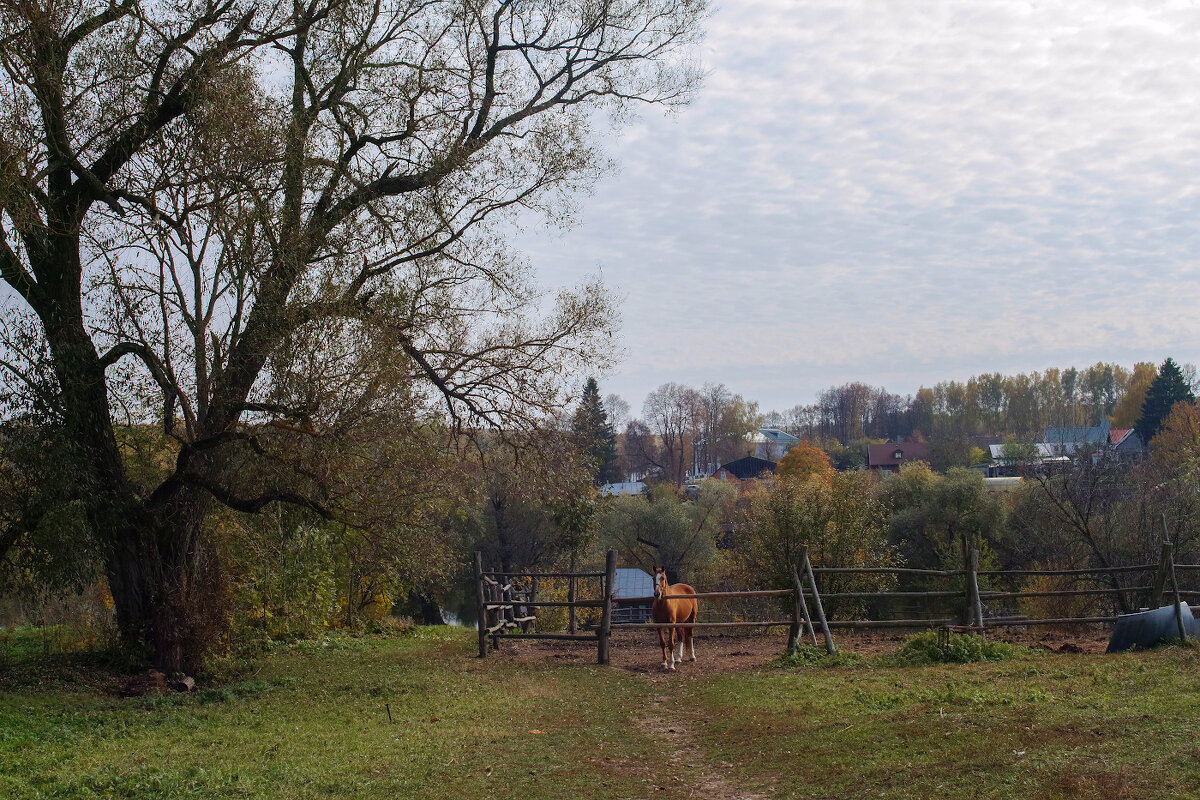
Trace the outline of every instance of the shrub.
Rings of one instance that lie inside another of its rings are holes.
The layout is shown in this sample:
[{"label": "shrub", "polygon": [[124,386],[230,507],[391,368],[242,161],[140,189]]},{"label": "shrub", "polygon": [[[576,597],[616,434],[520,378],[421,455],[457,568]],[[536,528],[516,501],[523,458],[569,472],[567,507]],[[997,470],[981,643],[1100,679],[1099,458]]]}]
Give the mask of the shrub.
[{"label": "shrub", "polygon": [[967,663],[981,661],[998,661],[1018,657],[1023,649],[1002,641],[988,640],[981,636],[973,634],[967,635],[952,633],[942,638],[937,631],[927,631],[910,637],[894,655],[894,661],[899,664],[915,666],[942,663]]},{"label": "shrub", "polygon": [[863,663],[863,656],[855,652],[841,650],[834,654],[829,654],[824,647],[814,646],[810,644],[800,644],[778,657],[778,666],[786,668],[818,668],[856,666]]}]

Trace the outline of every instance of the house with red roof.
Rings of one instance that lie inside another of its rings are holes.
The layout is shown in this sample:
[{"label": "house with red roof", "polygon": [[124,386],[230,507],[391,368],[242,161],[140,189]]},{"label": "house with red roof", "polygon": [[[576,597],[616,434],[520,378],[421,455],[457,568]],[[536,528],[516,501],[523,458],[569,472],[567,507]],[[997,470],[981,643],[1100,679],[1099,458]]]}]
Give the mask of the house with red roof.
[{"label": "house with red roof", "polygon": [[917,442],[910,442],[874,444],[868,446],[868,458],[867,465],[869,469],[887,472],[898,472],[901,465],[917,461],[922,461],[927,463],[931,462],[931,451],[928,444]]},{"label": "house with red roof", "polygon": [[1119,460],[1136,460],[1142,458],[1145,453],[1145,446],[1135,430],[1131,429],[1110,429],[1108,443],[1110,452]]}]

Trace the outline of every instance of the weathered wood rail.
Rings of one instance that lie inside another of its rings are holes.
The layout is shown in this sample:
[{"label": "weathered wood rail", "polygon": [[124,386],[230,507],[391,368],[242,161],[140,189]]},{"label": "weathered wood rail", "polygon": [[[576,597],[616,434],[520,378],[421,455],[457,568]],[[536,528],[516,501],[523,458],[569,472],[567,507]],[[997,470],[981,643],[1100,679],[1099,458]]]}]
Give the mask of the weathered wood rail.
[{"label": "weathered wood rail", "polygon": [[[483,569],[482,556],[476,553],[475,565],[479,619],[479,657],[486,657],[489,649],[499,649],[504,639],[535,639],[596,643],[598,664],[609,664],[611,635],[613,628],[650,630],[679,628],[716,629],[789,627],[787,647],[795,647],[804,636],[817,646],[819,629],[829,654],[837,651],[830,631],[840,629],[940,628],[984,633],[988,629],[1029,626],[1114,623],[1116,614],[1097,614],[1038,618],[1015,614],[985,615],[985,603],[994,607],[1007,601],[1039,598],[1114,597],[1125,607],[1137,608],[1131,598],[1145,599],[1144,607],[1160,607],[1170,591],[1177,609],[1181,598],[1200,598],[1200,590],[1179,589],[1176,571],[1200,572],[1200,564],[1175,564],[1171,544],[1163,543],[1159,563],[1063,569],[978,570],[979,551],[965,548],[966,570],[938,570],[901,567],[812,567],[806,547],[802,550],[798,565],[791,565],[793,587],[785,589],[699,592],[694,595],[666,596],[717,601],[750,598],[792,598],[791,617],[684,623],[616,622],[612,620],[616,566],[616,551],[606,553],[605,572],[506,572]],[[887,619],[828,619],[824,607],[825,600],[962,602],[959,614]],[[959,588],[892,591],[820,591],[817,576],[830,578],[888,574],[960,582]],[[980,588],[979,578],[1000,580],[1033,577],[1057,577],[1116,581],[1114,577],[1153,573],[1153,580],[1127,586],[1113,585],[1076,588],[1007,591]],[[570,614],[568,632],[530,631],[538,608],[566,608]],[[568,601],[536,599],[538,579],[568,579]],[[589,633],[577,633],[576,612],[581,609],[600,609],[600,623]],[[600,581],[600,599],[576,599],[578,581]],[[650,603],[654,596],[621,598],[624,603]],[[1186,638],[1181,614],[1176,613],[1181,638]]]},{"label": "weathered wood rail", "polygon": [[[616,552],[611,550],[606,555],[605,572],[507,572],[483,569],[482,552],[475,553],[475,575],[478,618],[478,656],[485,659],[490,649],[498,650],[503,639],[532,639],[585,642],[595,642],[598,664],[608,664],[610,659],[609,645],[612,603],[616,569]],[[566,608],[569,613],[569,632],[530,632],[529,625],[536,622],[537,616],[531,611],[540,608]],[[569,583],[568,601],[537,600],[537,582],[544,579],[567,579]],[[593,633],[581,634],[576,632],[576,611],[584,609],[601,609],[601,623]],[[576,600],[576,581],[598,579],[601,583],[601,600]]]}]

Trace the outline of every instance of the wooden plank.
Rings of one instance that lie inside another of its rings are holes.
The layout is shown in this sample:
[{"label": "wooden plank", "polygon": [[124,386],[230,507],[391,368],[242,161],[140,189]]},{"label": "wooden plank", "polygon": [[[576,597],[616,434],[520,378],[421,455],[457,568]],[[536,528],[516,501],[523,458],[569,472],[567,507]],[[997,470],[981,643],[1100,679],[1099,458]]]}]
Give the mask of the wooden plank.
[{"label": "wooden plank", "polygon": [[777,620],[773,621],[765,621],[685,623],[612,623],[612,628],[645,628],[649,629],[666,628],[723,628],[746,627],[763,627],[788,626],[792,625],[792,620]]},{"label": "wooden plank", "polygon": [[[663,599],[679,599],[688,598],[701,599],[772,596],[789,596],[794,594],[794,589],[785,589],[783,590],[760,590],[717,592],[702,592],[694,594],[685,594],[663,595]],[[651,602],[657,598],[653,596],[644,596],[642,597],[627,597],[618,598],[620,602],[626,603],[643,602]]]},{"label": "wooden plank", "polygon": [[791,565],[796,607],[801,610],[805,626],[805,630],[811,639],[812,646],[816,646],[817,642],[815,631],[812,623],[811,616],[804,597],[803,588],[797,571],[796,564]]},{"label": "wooden plank", "polygon": [[973,548],[970,552],[969,576],[968,576],[971,601],[971,624],[983,630],[983,621],[982,602],[978,585],[977,577],[979,554],[978,550]]},{"label": "wooden plank", "polygon": [[930,627],[938,627],[949,624],[953,624],[957,621],[953,619],[901,619],[897,620],[839,620],[831,621],[827,624],[832,628],[862,629],[869,628],[892,628],[907,627],[911,628]]},{"label": "wooden plank", "polygon": [[1066,624],[1107,623],[1115,623],[1117,616],[1097,616],[1095,617],[1077,617],[1016,620],[996,619],[985,619],[985,627],[1013,627],[1037,625]]},{"label": "wooden plank", "polygon": [[959,590],[948,591],[908,591],[886,592],[853,592],[823,593],[821,597],[826,599],[835,598],[879,599],[902,598],[928,599],[933,598],[953,598],[962,599],[963,593]]},{"label": "wooden plank", "polygon": [[606,555],[606,565],[604,585],[604,597],[600,627],[597,638],[597,657],[599,665],[607,665],[610,661],[610,640],[614,586],[616,574],[616,551],[610,548]]},{"label": "wooden plank", "polygon": [[502,638],[506,639],[537,639],[569,641],[590,642],[595,642],[598,637],[594,634],[545,633],[512,633],[510,634],[502,634]]},{"label": "wooden plank", "polygon": [[604,578],[607,574],[603,572],[587,572],[583,573],[563,572],[540,572],[518,573],[504,573],[497,571],[485,571],[483,576],[488,577],[503,576],[507,578],[531,578],[535,577],[544,578]]},{"label": "wooden plank", "polygon": [[983,592],[982,596],[989,599],[1005,599],[1043,597],[1059,597],[1096,594],[1122,594],[1128,592],[1146,591],[1152,587],[1146,586],[1135,586],[1133,587],[1115,589],[1111,588],[1104,588],[1015,592]]},{"label": "wooden plank", "polygon": [[836,649],[824,611],[823,606],[809,558],[807,544],[802,551],[802,562],[813,598],[815,606],[816,615],[822,629],[827,651],[831,655],[836,654]]},{"label": "wooden plank", "polygon": [[811,568],[815,574],[900,574],[921,575],[939,577],[952,577],[964,574],[962,570],[937,570],[891,567],[826,567],[824,568]]},{"label": "wooden plank", "polygon": [[1174,566],[1173,555],[1169,541],[1169,535],[1166,517],[1166,513],[1162,511],[1161,518],[1164,536],[1164,550],[1169,554],[1169,578],[1172,590],[1174,615],[1181,643],[1187,641],[1187,634],[1182,617],[1181,600],[1179,587]]},{"label": "wooden plank", "polygon": [[977,574],[981,576],[1002,577],[1021,575],[1026,576],[1054,576],[1099,574],[1116,574],[1155,570],[1157,565],[1134,565],[1136,566],[1050,570],[1001,570],[981,571]]},{"label": "wooden plank", "polygon": [[[576,600],[576,556],[573,551],[570,557],[568,585],[568,601],[573,604]],[[576,609],[573,605],[569,607],[568,615],[568,632],[573,635],[577,633],[577,613]]]},{"label": "wooden plank", "polygon": [[1170,542],[1164,540],[1160,554],[1160,560],[1151,590],[1148,603],[1152,607],[1156,608],[1163,605],[1163,599],[1172,557]]},{"label": "wooden plank", "polygon": [[488,604],[488,608],[505,608],[510,609],[515,606],[534,607],[591,607],[600,608],[604,606],[604,601],[600,600],[584,600],[572,602],[568,601],[531,601],[515,600],[502,603],[496,603]]},{"label": "wooden plank", "polygon": [[482,573],[482,553],[476,550],[474,562],[478,618],[478,658],[486,658],[488,645],[487,638],[487,613],[484,592],[484,581]]}]

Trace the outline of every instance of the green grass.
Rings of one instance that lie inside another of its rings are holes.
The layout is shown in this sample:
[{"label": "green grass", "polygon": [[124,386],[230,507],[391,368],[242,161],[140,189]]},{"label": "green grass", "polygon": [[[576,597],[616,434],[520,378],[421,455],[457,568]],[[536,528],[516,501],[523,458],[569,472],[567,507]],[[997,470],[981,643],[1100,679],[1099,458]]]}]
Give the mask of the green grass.
[{"label": "green grass", "polygon": [[[905,667],[880,658],[804,659],[736,673],[634,673],[615,668],[472,658],[472,632],[432,627],[410,637],[342,639],[286,647],[235,680],[190,695],[123,699],[95,690],[95,682],[70,680],[70,669],[42,670],[43,680],[0,691],[0,798],[29,798],[587,798],[702,797],[702,772],[780,798],[1172,798],[1195,797],[1200,783],[1200,652],[1186,647],[1111,656],[1049,654],[1004,661]],[[692,763],[671,760],[672,736],[653,734],[652,713],[661,732],[675,724],[688,732]]]},{"label": "green grass", "polygon": [[355,798],[563,797],[593,795],[600,773],[612,797],[644,795],[646,773],[637,765],[649,761],[654,743],[638,736],[615,709],[635,707],[639,686],[610,670],[592,667],[550,670],[472,660],[468,638],[451,629],[423,629],[417,637],[309,644],[269,658],[256,675],[196,695],[121,699],[63,688],[0,693],[0,798],[174,798],[178,797]]},{"label": "green grass", "polygon": [[774,669],[692,683],[681,701],[703,711],[695,716],[700,743],[712,761],[730,763],[734,774],[747,784],[770,788],[772,797],[905,798],[1170,798],[1197,797],[1200,780],[1200,652],[1178,647],[1145,653],[1108,656],[1046,655],[1023,660],[914,667],[878,667],[891,661],[882,657],[866,665],[825,669]]}]

